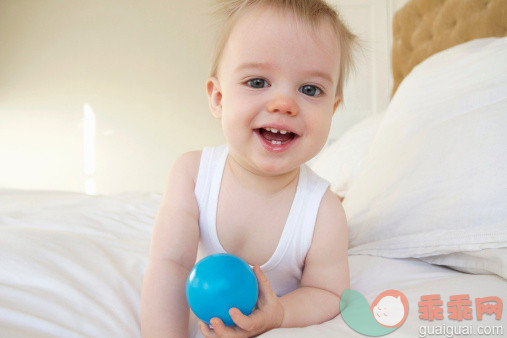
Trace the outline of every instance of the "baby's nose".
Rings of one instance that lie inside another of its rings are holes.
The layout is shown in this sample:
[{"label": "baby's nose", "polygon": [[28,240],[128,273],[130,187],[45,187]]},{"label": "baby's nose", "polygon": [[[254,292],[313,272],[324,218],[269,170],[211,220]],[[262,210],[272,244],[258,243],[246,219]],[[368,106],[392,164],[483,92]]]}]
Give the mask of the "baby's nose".
[{"label": "baby's nose", "polygon": [[278,95],[268,102],[267,108],[270,113],[277,113],[288,114],[292,116],[299,114],[299,108],[297,104],[293,98],[287,95]]}]

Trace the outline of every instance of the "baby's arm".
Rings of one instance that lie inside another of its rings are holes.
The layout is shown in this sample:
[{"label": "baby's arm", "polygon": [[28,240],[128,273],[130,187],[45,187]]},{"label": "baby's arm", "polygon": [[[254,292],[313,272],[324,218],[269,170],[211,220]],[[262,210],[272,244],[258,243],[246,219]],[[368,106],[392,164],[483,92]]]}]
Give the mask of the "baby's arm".
[{"label": "baby's arm", "polygon": [[348,247],[348,237],[346,217],[338,197],[328,190],[325,194],[320,205],[311,246],[306,258],[300,288],[280,298],[284,308],[284,318],[281,327],[301,327],[324,322],[333,318],[340,313],[340,297],[345,288],[349,288],[350,282],[347,251]]},{"label": "baby's arm", "polygon": [[155,221],[150,250],[149,264],[144,278],[141,303],[141,328],[143,337],[188,337],[189,310],[185,297],[185,287],[186,279],[195,262],[199,238],[198,215],[198,208],[194,193],[195,181],[197,175],[200,157],[200,152],[189,152],[177,159],[170,173],[159,210]]}]

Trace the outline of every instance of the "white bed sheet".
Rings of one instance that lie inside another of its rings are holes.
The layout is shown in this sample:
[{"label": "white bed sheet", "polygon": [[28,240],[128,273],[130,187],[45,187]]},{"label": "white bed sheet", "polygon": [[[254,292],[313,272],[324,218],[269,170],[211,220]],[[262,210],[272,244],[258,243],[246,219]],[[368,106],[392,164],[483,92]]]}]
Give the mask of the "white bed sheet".
[{"label": "white bed sheet", "polygon": [[[351,288],[358,291],[364,295],[370,305],[381,292],[392,289],[400,291],[407,297],[409,304],[409,310],[406,320],[401,327],[385,337],[419,337],[421,326],[466,326],[472,325],[476,328],[480,326],[494,326],[503,325],[504,334],[507,335],[507,320],[504,314],[500,322],[490,317],[485,316],[481,322],[476,321],[475,308],[473,320],[460,322],[448,320],[445,305],[452,295],[469,294],[471,301],[477,297],[497,296],[503,300],[507,300],[507,280],[495,275],[472,275],[429,264],[416,259],[396,259],[362,255],[350,255],[349,259],[351,278]],[[292,329],[279,329],[266,333],[262,337],[289,337],[293,338],[314,337],[366,337],[349,328],[341,316],[337,317],[325,323],[304,328]],[[431,322],[419,319],[419,309],[418,304],[422,295],[431,295],[439,293],[444,304],[444,319]]]},{"label": "white bed sheet", "polygon": [[[161,196],[156,194],[128,194],[95,197],[74,193],[0,190],[0,337],[139,337],[139,309],[142,280],[148,260],[148,250],[153,222]],[[419,319],[417,303],[422,295],[439,293],[445,303],[451,295],[469,294],[470,298],[492,296],[507,300],[507,282],[497,275],[472,275],[429,264],[415,259],[395,259],[358,255],[349,256],[351,271],[351,287],[364,295],[370,304],[383,290],[397,289],[408,297],[410,307],[407,319],[401,328],[388,336],[395,337],[417,337],[421,325],[505,325],[505,315],[500,323],[488,317],[481,322],[458,323],[445,320],[429,323]],[[270,337],[365,337],[356,333],[339,316],[329,322],[304,328],[272,330],[262,336]]]},{"label": "white bed sheet", "polygon": [[139,308],[142,279],[147,263],[147,255],[154,217],[161,197],[155,194],[126,194],[103,197],[95,197],[72,193],[49,192],[0,191],[0,337],[139,337]]}]

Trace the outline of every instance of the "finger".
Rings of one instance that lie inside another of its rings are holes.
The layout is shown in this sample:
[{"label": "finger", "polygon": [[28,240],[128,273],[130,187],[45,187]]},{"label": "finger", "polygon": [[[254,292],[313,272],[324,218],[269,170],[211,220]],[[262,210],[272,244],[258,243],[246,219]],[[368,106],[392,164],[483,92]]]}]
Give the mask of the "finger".
[{"label": "finger", "polygon": [[268,279],[262,271],[259,265],[255,265],[254,268],[254,272],[256,276],[258,282],[259,290],[259,297],[270,297],[274,295],[274,292],[271,287]]},{"label": "finger", "polygon": [[209,325],[202,321],[200,321],[199,320],[198,325],[204,337],[216,337],[215,333],[209,328]]},{"label": "finger", "polygon": [[215,317],[210,320],[210,321],[214,331],[217,336],[222,337],[233,336],[234,332],[235,331],[231,328],[226,326],[220,318]]},{"label": "finger", "polygon": [[235,308],[230,308],[229,313],[236,326],[246,331],[253,331],[255,327],[255,320],[252,318],[243,314],[239,309]]}]

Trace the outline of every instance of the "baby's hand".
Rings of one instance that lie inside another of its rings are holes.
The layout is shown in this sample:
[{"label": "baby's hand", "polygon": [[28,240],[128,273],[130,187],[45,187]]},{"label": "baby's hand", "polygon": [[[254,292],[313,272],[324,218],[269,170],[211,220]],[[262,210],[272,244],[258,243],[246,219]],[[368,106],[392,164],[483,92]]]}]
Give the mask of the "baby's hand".
[{"label": "baby's hand", "polygon": [[254,270],[259,286],[259,296],[257,302],[257,308],[248,316],[243,315],[239,309],[233,308],[229,309],[229,313],[236,326],[226,327],[219,318],[212,318],[210,321],[213,327],[212,331],[205,322],[200,321],[199,324],[201,331],[205,337],[249,337],[256,336],[262,333],[281,326],[284,316],[284,311],[283,306],[278,298],[272,289],[268,280],[258,265],[254,265]]}]

